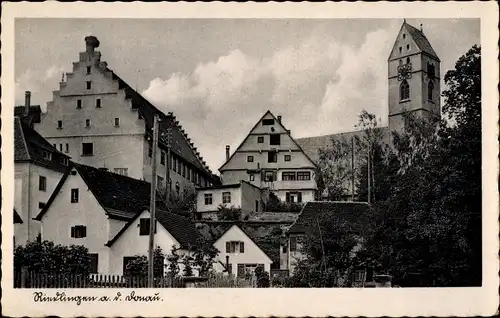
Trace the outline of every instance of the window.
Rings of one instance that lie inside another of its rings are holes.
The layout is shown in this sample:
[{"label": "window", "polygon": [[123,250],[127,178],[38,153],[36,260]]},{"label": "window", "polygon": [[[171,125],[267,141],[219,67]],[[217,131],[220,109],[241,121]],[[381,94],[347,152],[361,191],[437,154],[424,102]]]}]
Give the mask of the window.
[{"label": "window", "polygon": [[231,193],[229,192],[223,192],[222,195],[222,202],[223,204],[230,203],[231,203]]},{"label": "window", "polygon": [[264,181],[267,182],[271,182],[276,181],[275,172],[273,171],[268,171],[264,172]]},{"label": "window", "polygon": [[291,155],[285,155],[284,158],[285,161],[291,161]]},{"label": "window", "polygon": [[120,119],[118,118],[114,118],[114,125],[115,127],[119,127],[120,125]]},{"label": "window", "polygon": [[86,81],[86,89],[89,90],[91,89],[91,81]]},{"label": "window", "polygon": [[297,202],[300,203],[302,202],[302,194],[303,193],[299,192],[297,194]]},{"label": "window", "polygon": [[179,182],[176,182],[175,188],[177,196],[179,196],[180,192],[180,187]]},{"label": "window", "polygon": [[61,157],[60,159],[60,163],[63,165],[67,166],[68,164],[68,159],[65,157]]},{"label": "window", "polygon": [[89,253],[89,257],[91,261],[90,273],[93,274],[99,273],[98,272],[98,254],[96,253]]},{"label": "window", "polygon": [[92,156],[93,154],[93,143],[82,143],[82,155],[85,156]]},{"label": "window", "polygon": [[258,138],[257,139],[259,140],[257,140],[259,144],[260,143],[264,143],[264,136],[258,136]]},{"label": "window", "polygon": [[303,172],[305,171],[301,172],[297,172],[297,180],[303,181],[307,180],[311,180],[311,173],[308,171]]},{"label": "window", "polygon": [[114,172],[121,175],[128,176],[128,168],[114,168]]},{"label": "window", "polygon": [[58,120],[57,124],[57,128],[60,129],[64,128],[63,127],[63,123],[62,120]]},{"label": "window", "polygon": [[157,176],[157,187],[161,187],[159,188],[163,187],[164,178],[160,176]]},{"label": "window", "polygon": [[62,144],[59,144],[59,152],[60,150],[62,153],[63,148],[62,150],[63,146]]},{"label": "window", "polygon": [[292,196],[290,192],[286,192],[286,202],[288,203],[292,203],[296,201],[293,199],[295,199],[294,196]]},{"label": "window", "polygon": [[165,165],[165,159],[166,153],[163,151],[161,151],[160,159],[160,163],[161,165]]},{"label": "window", "polygon": [[433,79],[435,76],[435,68],[433,64],[429,63],[427,65],[427,74],[429,78],[429,79]]},{"label": "window", "polygon": [[399,66],[402,66],[403,64],[403,63],[402,59],[399,59]]},{"label": "window", "polygon": [[259,208],[260,204],[259,205],[259,200],[255,200],[255,212],[259,212]]},{"label": "window", "polygon": [[270,137],[270,145],[280,145],[280,136],[282,135],[278,134],[271,134]]},{"label": "window", "polygon": [[244,242],[240,241],[230,241],[226,242],[226,253],[244,253]]},{"label": "window", "polygon": [[209,205],[213,204],[212,195],[212,193],[205,193],[204,195],[205,205]]},{"label": "window", "polygon": [[77,107],[75,108],[80,109],[82,108],[82,100],[77,100]]},{"label": "window", "polygon": [[39,205],[39,209],[44,209],[46,205],[47,204],[43,202],[39,202],[38,207]]},{"label": "window", "polygon": [[52,153],[44,150],[43,149],[42,154],[43,158],[48,159],[46,160],[51,160],[52,158]]},{"label": "window", "polygon": [[433,95],[434,89],[434,85],[432,80],[430,80],[428,84],[428,99],[429,101],[433,101]]},{"label": "window", "polygon": [[182,175],[185,179],[186,177],[186,173],[187,171],[186,166],[183,162],[182,167]]},{"label": "window", "polygon": [[400,86],[400,101],[409,100],[410,96],[410,88],[408,82],[405,80],[403,80]]},{"label": "window", "polygon": [[178,158],[177,163],[177,172],[180,174],[182,174],[182,163]]},{"label": "window", "polygon": [[273,151],[269,151],[268,154],[268,162],[271,163],[276,163],[277,161],[277,152]]},{"label": "window", "polygon": [[411,60],[410,62],[410,57],[407,57],[406,60],[406,64],[410,64]]},{"label": "window", "polygon": [[402,51],[402,47],[399,47],[399,52],[401,55]]},{"label": "window", "polygon": [[101,99],[96,99],[96,108],[101,108]]},{"label": "window", "polygon": [[67,142],[65,145],[65,152],[68,153],[69,151],[69,145]]},{"label": "window", "polygon": [[177,166],[177,159],[174,157],[172,157],[172,168],[174,172],[176,172]]},{"label": "window", "polygon": [[89,74],[91,73],[91,66],[87,66],[86,69],[86,73]]},{"label": "window", "polygon": [[149,142],[148,145],[148,157],[152,158],[152,153],[153,151],[152,146],[152,142]]},{"label": "window", "polygon": [[262,121],[262,125],[274,125],[274,119],[263,119]]},{"label": "window", "polygon": [[[150,234],[150,218],[141,218],[139,221],[139,235],[141,236],[145,236]],[[155,221],[155,226],[154,233],[156,233],[157,229],[157,227],[156,229],[157,224]]]},{"label": "window", "polygon": [[282,175],[282,180],[285,181],[295,181],[296,179],[296,173],[294,172],[283,172]]},{"label": "window", "polygon": [[297,249],[297,238],[293,236],[291,236],[290,239],[290,249],[291,253],[292,251],[296,251]]},{"label": "window", "polygon": [[408,43],[406,47],[409,52],[410,49],[410,45]]},{"label": "window", "polygon": [[78,203],[79,199],[79,189],[71,189],[71,203]]},{"label": "window", "polygon": [[39,191],[46,191],[46,185],[47,187],[46,181],[46,177],[44,176],[39,176]]},{"label": "window", "polygon": [[254,174],[250,174],[249,177],[249,181],[254,181],[255,179],[255,175]]},{"label": "window", "polygon": [[87,119],[86,118],[85,125],[87,128],[91,126],[91,119]]},{"label": "window", "polygon": [[247,162],[254,162],[254,156],[247,156]]},{"label": "window", "polygon": [[136,257],[123,257],[123,275],[128,275],[130,274],[128,270],[127,269],[128,264],[136,259]]},{"label": "window", "polygon": [[406,34],[403,34],[403,39],[407,38],[406,37]]},{"label": "window", "polygon": [[355,271],[355,273],[354,278],[355,282],[361,282],[365,281],[365,279],[366,271],[364,269],[360,270],[359,269]]},{"label": "window", "polygon": [[86,226],[80,225],[75,226],[71,227],[71,237],[74,238],[82,238],[86,237]]}]

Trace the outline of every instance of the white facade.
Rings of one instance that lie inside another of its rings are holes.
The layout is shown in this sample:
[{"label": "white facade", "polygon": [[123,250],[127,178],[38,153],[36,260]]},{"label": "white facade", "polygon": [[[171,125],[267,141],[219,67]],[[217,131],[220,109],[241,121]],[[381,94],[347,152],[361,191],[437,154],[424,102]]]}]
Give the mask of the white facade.
[{"label": "white facade", "polygon": [[[244,268],[246,272],[252,272],[259,264],[263,265],[264,269],[269,274],[272,262],[272,261],[256,244],[253,240],[244,233],[237,225],[234,225],[226,232],[213,244],[220,252],[217,260],[226,265],[226,256],[229,256],[230,272],[238,277],[238,268]],[[217,271],[222,272],[224,269],[220,263],[216,262],[213,268]],[[238,246],[236,249],[227,251],[226,246],[229,241],[230,246],[232,242],[237,243],[232,246]],[[242,242],[244,246],[243,251],[240,248]]]},{"label": "white facade", "polygon": [[276,118],[269,110],[257,123],[252,129],[242,143],[230,157],[220,169],[222,184],[228,184],[237,183],[241,180],[247,181],[261,188],[267,188],[285,202],[306,202],[314,200],[317,187],[315,179],[315,165],[292,138],[290,133],[283,125],[280,117]]}]

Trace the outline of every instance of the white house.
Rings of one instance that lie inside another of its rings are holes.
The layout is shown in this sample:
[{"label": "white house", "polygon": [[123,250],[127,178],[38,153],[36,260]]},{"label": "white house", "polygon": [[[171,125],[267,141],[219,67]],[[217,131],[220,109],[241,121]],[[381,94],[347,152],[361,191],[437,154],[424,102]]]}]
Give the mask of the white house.
[{"label": "white house", "polygon": [[232,207],[241,209],[243,218],[252,212],[263,212],[263,199],[265,195],[265,190],[262,190],[248,181],[240,181],[239,183],[214,186],[197,189],[197,208],[196,210],[198,219],[216,219],[219,206],[223,206],[228,208]]},{"label": "white house", "polygon": [[221,272],[225,271],[226,266],[229,274],[233,274],[238,277],[243,277],[247,274],[253,274],[253,273],[257,267],[261,267],[268,273],[270,273],[271,265],[273,263],[271,259],[257,244],[254,240],[237,225],[236,224],[229,227],[213,244],[220,252],[218,256],[218,262],[215,263],[214,268],[217,271]]},{"label": "white house", "polygon": [[88,248],[92,258],[92,272],[105,274],[109,273],[109,257],[110,249],[105,245],[109,240],[113,239],[122,228],[145,207],[149,206],[150,196],[150,183],[88,166],[72,163],[71,168],[66,172],[57,186],[44,209],[35,218],[42,223],[42,238],[63,245],[82,245]]},{"label": "white house", "polygon": [[[124,275],[126,272],[126,266],[130,260],[139,255],[148,256],[150,225],[150,212],[146,209],[141,213],[139,213],[124,226],[106,245],[109,249],[109,262],[108,273],[115,275]],[[179,249],[177,252],[181,257],[191,253],[192,248],[196,246],[201,236],[194,224],[188,219],[182,216],[160,210],[156,210],[155,215],[156,220],[155,229],[155,246],[160,247],[166,256],[170,254],[173,246]],[[179,266],[182,274],[183,268],[182,262]],[[163,263],[168,264],[165,258]]]},{"label": "white house", "polygon": [[34,241],[40,232],[40,223],[32,219],[43,209],[67,168],[68,170],[69,157],[59,151],[32,128],[32,115],[30,112],[29,96],[29,92],[26,93],[26,113],[22,113],[18,112],[19,107],[16,107],[16,113],[20,113],[20,117],[14,117],[14,167],[15,171],[14,180],[14,206],[17,212],[23,221],[23,223],[16,226],[14,230],[16,244],[22,245],[30,241]]},{"label": "white house", "polygon": [[231,156],[229,146],[226,146],[226,162],[219,168],[222,184],[233,184],[245,180],[261,188],[267,188],[283,201],[290,202],[306,202],[314,200],[317,187],[315,179],[315,164],[295,141],[292,137],[290,131],[283,125],[281,116],[276,117],[268,110],[255,125]]}]

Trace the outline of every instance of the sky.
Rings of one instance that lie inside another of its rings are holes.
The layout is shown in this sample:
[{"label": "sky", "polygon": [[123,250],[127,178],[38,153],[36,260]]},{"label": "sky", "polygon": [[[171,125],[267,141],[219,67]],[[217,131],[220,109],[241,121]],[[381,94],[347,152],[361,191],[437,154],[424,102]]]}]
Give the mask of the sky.
[{"label": "sky", "polygon": [[[387,58],[402,24],[402,19],[50,19],[22,18],[15,21],[15,93],[17,106],[23,104],[25,90],[31,91],[32,104],[40,104],[44,110],[54,90],[58,90],[62,72],[72,72],[72,63],[78,60],[78,53],[85,51],[84,36],[95,35],[100,41],[99,50],[110,68],[161,110],[174,113],[214,173],[225,160],[225,145],[230,145],[233,152],[267,109],[282,117],[282,122],[295,139],[354,130],[359,114],[363,109],[375,114],[383,125],[387,125]],[[475,44],[480,44],[480,19],[407,19],[408,23],[418,28],[423,24],[423,31],[441,60],[441,74],[454,67],[455,62]]]}]

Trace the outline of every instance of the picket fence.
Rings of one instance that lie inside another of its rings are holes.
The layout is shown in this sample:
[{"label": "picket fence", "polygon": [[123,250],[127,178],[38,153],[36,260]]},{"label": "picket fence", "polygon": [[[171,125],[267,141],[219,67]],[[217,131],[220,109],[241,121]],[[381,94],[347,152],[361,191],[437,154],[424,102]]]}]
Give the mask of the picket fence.
[{"label": "picket fence", "polygon": [[[105,275],[91,274],[87,276],[71,274],[56,274],[27,272],[29,273],[15,273],[15,287],[18,288],[149,288],[148,278],[144,276],[137,276]],[[252,288],[256,287],[256,283],[255,279],[243,279],[220,274],[212,274],[206,277],[184,277],[172,278],[167,276],[154,279],[154,288],[183,288],[187,287],[194,288]]]}]

